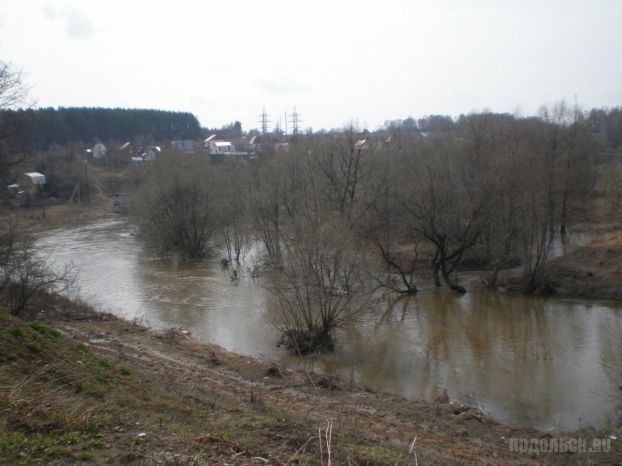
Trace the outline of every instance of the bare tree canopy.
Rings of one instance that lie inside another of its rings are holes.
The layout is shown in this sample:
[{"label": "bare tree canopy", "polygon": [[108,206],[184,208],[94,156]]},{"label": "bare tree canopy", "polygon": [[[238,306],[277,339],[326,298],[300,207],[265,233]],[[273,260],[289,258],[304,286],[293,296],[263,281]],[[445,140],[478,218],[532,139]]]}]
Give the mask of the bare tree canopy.
[{"label": "bare tree canopy", "polygon": [[4,111],[13,107],[26,104],[28,89],[24,82],[22,74],[11,67],[10,64],[0,60],[0,181],[5,185],[6,168],[16,164],[21,160],[20,154],[12,147],[15,139],[24,129],[24,125],[21,117]]},{"label": "bare tree canopy", "polygon": [[26,101],[28,94],[28,89],[24,82],[22,73],[14,70],[8,63],[0,60],[0,109],[4,109],[11,108],[18,105],[23,105]]},{"label": "bare tree canopy", "polygon": [[141,230],[147,241],[151,245],[161,254],[177,253],[186,258],[203,258],[212,245],[210,241],[214,234],[220,227],[220,221],[217,196],[217,179],[205,160],[189,156],[181,162],[172,157],[162,157],[155,162],[146,181],[137,192],[134,209],[141,226]]}]

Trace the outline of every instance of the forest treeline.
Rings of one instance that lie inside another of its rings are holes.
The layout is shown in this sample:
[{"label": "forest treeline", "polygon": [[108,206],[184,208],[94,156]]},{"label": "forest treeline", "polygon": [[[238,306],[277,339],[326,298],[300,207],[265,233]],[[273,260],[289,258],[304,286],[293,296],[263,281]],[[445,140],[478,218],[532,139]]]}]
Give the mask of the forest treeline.
[{"label": "forest treeline", "polygon": [[195,139],[200,136],[201,130],[199,122],[192,113],[145,109],[101,108],[61,108],[22,109],[16,110],[5,109],[0,112],[0,126],[14,129],[11,140],[15,150],[32,150],[45,151],[53,144],[62,145],[77,143],[91,144],[97,141],[133,141],[140,139],[146,143],[177,139]]},{"label": "forest treeline", "polygon": [[[581,111],[579,116],[581,120],[583,128],[590,133],[593,142],[597,148],[604,150],[616,149],[622,146],[622,107],[615,107],[611,108],[594,108],[588,111]],[[384,123],[383,130],[398,135],[414,131],[426,133],[448,133],[460,131],[469,119],[469,115],[461,115],[456,118],[446,115],[430,115],[417,119],[411,117],[401,120],[389,120]],[[540,117],[528,117],[517,119],[521,120],[538,120]],[[512,115],[503,114],[507,118],[518,118]]]}]

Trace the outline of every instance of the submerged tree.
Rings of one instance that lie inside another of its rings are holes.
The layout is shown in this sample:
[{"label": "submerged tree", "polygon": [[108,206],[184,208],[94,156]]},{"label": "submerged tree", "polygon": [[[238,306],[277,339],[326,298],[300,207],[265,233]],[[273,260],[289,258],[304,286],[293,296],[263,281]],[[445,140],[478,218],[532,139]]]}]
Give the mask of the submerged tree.
[{"label": "submerged tree", "polygon": [[318,212],[308,212],[297,218],[288,235],[284,235],[282,243],[283,257],[282,266],[272,268],[268,283],[268,289],[275,298],[276,326],[282,331],[282,343],[292,350],[303,354],[315,351],[331,350],[333,346],[333,331],[353,318],[365,309],[370,300],[373,291],[368,274],[365,254],[342,220],[335,218],[322,217]]},{"label": "submerged tree", "polygon": [[417,181],[412,184],[411,194],[404,200],[404,209],[411,217],[417,231],[434,246],[435,252],[432,261],[433,276],[435,285],[441,286],[440,275],[451,289],[458,292],[466,292],[465,288],[455,280],[454,274],[466,252],[475,246],[479,239],[485,226],[490,198],[486,174],[487,170],[485,158],[479,156],[473,157],[457,141],[439,137],[432,140],[413,158],[409,175]]},{"label": "submerged tree", "polygon": [[243,255],[249,247],[250,240],[249,227],[246,215],[247,210],[246,206],[247,200],[247,195],[245,191],[248,184],[248,180],[246,167],[232,166],[226,166],[221,169],[219,174],[222,179],[219,199],[221,224],[220,229],[227,257],[227,260],[230,264],[234,260],[237,264]]},{"label": "submerged tree", "polygon": [[380,287],[399,294],[414,294],[418,291],[415,274],[420,261],[419,252],[421,237],[405,214],[403,206],[405,191],[402,184],[394,182],[399,179],[398,170],[403,167],[398,159],[394,164],[390,153],[382,153],[380,161],[375,159],[376,167],[377,180],[373,187],[366,190],[363,210],[360,220],[356,226],[362,238],[369,244],[376,253],[380,263],[380,270],[375,275]]},{"label": "submerged tree", "polygon": [[217,197],[217,178],[206,160],[196,157],[188,156],[181,159],[177,157],[163,157],[154,162],[144,183],[137,192],[135,205],[133,209],[138,218],[142,232],[149,244],[162,254],[176,253],[185,258],[200,258],[205,256],[211,246],[210,240],[221,225]]}]

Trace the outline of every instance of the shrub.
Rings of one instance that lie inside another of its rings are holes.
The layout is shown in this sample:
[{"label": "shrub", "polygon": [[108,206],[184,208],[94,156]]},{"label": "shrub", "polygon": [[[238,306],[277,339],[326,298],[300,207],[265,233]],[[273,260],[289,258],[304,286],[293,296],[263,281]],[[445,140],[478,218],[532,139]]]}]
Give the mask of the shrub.
[{"label": "shrub", "polygon": [[28,237],[19,238],[14,226],[10,224],[0,231],[0,305],[14,315],[28,317],[38,307],[44,305],[49,293],[53,291],[58,292],[66,289],[73,283],[74,275],[71,265],[59,272],[48,267],[44,259],[36,255]]},{"label": "shrub", "polygon": [[218,204],[216,200],[216,178],[209,167],[208,161],[190,156],[181,160],[177,157],[163,157],[155,161],[144,183],[138,190],[133,212],[138,218],[142,233],[147,242],[161,254],[177,253],[187,258],[199,258],[205,256],[210,246],[210,240],[219,227]]}]

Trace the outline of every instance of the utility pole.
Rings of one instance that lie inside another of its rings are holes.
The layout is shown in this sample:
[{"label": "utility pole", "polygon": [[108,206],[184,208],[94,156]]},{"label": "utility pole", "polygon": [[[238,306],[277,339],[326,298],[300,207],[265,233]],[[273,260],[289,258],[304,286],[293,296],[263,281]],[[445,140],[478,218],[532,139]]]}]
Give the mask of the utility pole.
[{"label": "utility pole", "polygon": [[274,131],[273,131],[275,136],[280,136],[281,134],[281,118],[279,118],[275,123]]},{"label": "utility pole", "polygon": [[298,135],[298,134],[300,130],[300,122],[303,120],[300,118],[300,114],[297,111],[295,106],[294,105],[294,110],[292,114],[292,121],[291,119],[292,127],[292,133],[294,136]]},{"label": "utility pole", "polygon": [[260,113],[260,117],[261,131],[263,136],[265,136],[268,132],[268,126],[269,122],[268,115],[266,112],[265,107],[264,105],[261,115]]},{"label": "utility pole", "polygon": [[85,175],[85,181],[87,196],[89,206],[91,205],[91,201],[90,194],[88,179],[88,172],[87,168],[88,166],[86,158],[84,161]]}]

